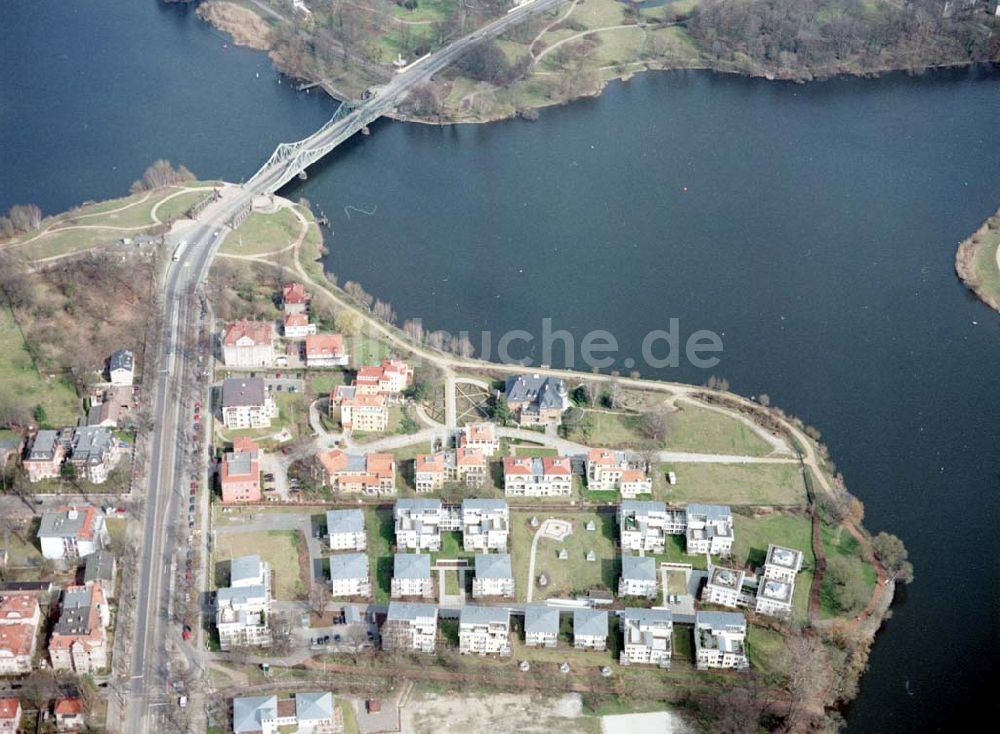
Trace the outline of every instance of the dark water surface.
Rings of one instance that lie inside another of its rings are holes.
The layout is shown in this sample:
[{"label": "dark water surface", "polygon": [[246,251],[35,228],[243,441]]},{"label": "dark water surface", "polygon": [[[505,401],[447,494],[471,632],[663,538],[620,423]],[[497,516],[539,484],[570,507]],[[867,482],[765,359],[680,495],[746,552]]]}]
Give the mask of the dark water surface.
[{"label": "dark water surface", "polygon": [[[608,329],[619,341],[621,358],[639,356],[642,336],[679,318],[682,340],[699,328],[718,332],[724,343],[719,372],[742,394],[762,393],[821,429],[852,491],[865,501],[869,529],[895,531],[908,543],[918,580],[902,592],[875,646],[860,696],[848,714],[852,732],[926,731],[953,729],[956,710],[986,693],[998,648],[997,528],[1000,318],[971,298],[953,276],[954,246],[1000,205],[1000,146],[996,141],[1000,73],[980,69],[797,86],[696,73],[649,74],[609,88],[601,98],[542,112],[540,121],[442,129],[378,122],[371,137],[352,140],[287,194],[307,197],[333,220],[328,268],[393,303],[399,315],[452,331],[525,329],[540,337],[543,317],[581,338],[590,329]],[[239,180],[250,175],[280,140],[292,140],[318,127],[335,107],[329,100],[280,87],[264,55],[235,48],[183,9],[122,1],[0,4],[0,177],[0,208],[31,200],[52,213],[84,200],[121,195],[152,159],[165,156],[202,176]],[[702,382],[708,373],[688,365],[658,372],[639,365],[643,375]]]}]

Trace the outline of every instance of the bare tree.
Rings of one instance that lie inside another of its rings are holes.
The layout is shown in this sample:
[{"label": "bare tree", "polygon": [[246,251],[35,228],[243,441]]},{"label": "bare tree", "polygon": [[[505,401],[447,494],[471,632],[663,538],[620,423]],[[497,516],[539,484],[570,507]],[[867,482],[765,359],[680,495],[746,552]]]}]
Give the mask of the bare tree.
[{"label": "bare tree", "polygon": [[326,610],[330,595],[330,591],[326,584],[322,582],[314,582],[310,588],[309,599],[310,608],[317,617],[322,617]]}]

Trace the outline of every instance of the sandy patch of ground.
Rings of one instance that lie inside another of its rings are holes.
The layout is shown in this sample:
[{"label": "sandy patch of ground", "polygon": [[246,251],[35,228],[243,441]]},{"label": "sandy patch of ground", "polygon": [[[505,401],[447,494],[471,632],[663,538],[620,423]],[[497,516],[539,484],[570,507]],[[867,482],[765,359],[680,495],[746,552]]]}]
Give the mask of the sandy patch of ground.
[{"label": "sandy patch of ground", "polygon": [[200,5],[197,11],[199,16],[221,30],[231,35],[235,44],[261,50],[266,50],[270,48],[270,30],[266,22],[258,15],[247,8],[222,0],[211,0]]},{"label": "sandy patch of ground", "polygon": [[601,734],[684,734],[690,730],[679,716],[668,711],[607,716],[601,718]]},{"label": "sandy patch of ground", "polygon": [[599,721],[594,717],[582,715],[582,703],[578,694],[569,694],[560,698],[545,698],[526,695],[500,694],[478,697],[426,694],[412,698],[402,711],[402,731],[406,734],[458,734],[516,732],[520,734],[582,734],[600,731]]}]

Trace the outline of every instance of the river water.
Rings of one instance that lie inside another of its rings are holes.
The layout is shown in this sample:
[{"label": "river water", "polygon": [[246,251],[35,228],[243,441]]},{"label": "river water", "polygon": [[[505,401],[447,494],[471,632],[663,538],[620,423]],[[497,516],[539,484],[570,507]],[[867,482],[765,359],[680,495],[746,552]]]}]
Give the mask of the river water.
[{"label": "river water", "polygon": [[[711,373],[724,375],[741,394],[763,393],[820,429],[852,491],[865,502],[867,527],[899,533],[910,549],[918,580],[898,594],[892,618],[878,637],[859,697],[848,713],[852,732],[926,731],[952,728],[955,710],[985,694],[998,645],[997,514],[1000,318],[971,298],[952,273],[954,246],[1000,205],[1000,152],[995,133],[1000,101],[1000,72],[976,69],[797,86],[698,73],[648,74],[608,88],[602,97],[543,111],[539,121],[444,129],[380,121],[369,138],[357,136],[285,193],[305,197],[332,219],[328,268],[393,303],[400,316],[454,332],[528,330],[537,341],[523,352],[538,360],[543,317],[580,340],[591,329],[606,329],[619,341],[618,367],[640,355],[643,336],[677,318],[681,342],[698,329],[715,331],[725,346],[715,369],[638,367],[645,376],[701,382]],[[53,213],[81,201],[121,195],[152,159],[166,157],[201,176],[239,180],[250,175],[279,141],[296,139],[318,127],[334,109],[332,101],[280,86],[264,54],[234,48],[186,9],[124,0],[0,4],[0,69],[0,209],[29,200]],[[566,361],[559,347],[551,361]]]}]

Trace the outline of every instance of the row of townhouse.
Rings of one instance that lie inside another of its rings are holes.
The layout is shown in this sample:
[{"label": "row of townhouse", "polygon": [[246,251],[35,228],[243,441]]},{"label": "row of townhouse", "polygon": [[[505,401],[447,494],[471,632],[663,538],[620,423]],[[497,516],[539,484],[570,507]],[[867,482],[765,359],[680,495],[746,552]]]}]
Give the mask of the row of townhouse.
[{"label": "row of townhouse", "polygon": [[[424,553],[397,553],[394,557],[391,593],[392,598],[411,597],[432,598],[435,594],[435,587],[431,564],[431,555]],[[495,597],[514,598],[515,587],[510,554],[505,553],[493,554],[479,553],[473,557],[473,568],[472,595],[474,599]]]},{"label": "row of townhouse", "polygon": [[665,503],[656,501],[623,500],[618,509],[619,528],[622,548],[629,551],[664,553],[667,535],[685,535],[687,554],[729,555],[734,541],[734,524],[731,510],[728,506],[691,503],[684,509],[668,508]]},{"label": "row of townhouse", "polygon": [[572,467],[569,457],[556,456],[532,457],[528,456],[506,456],[503,461],[504,488],[506,497],[547,497],[570,496],[572,492]]},{"label": "row of townhouse", "polygon": [[27,452],[21,462],[30,482],[61,477],[64,461],[73,466],[78,476],[83,477],[95,484],[103,483],[112,469],[117,465],[121,455],[120,443],[108,426],[89,425],[76,428],[66,428],[59,430],[41,430],[36,433]]},{"label": "row of townhouse", "polygon": [[257,555],[248,555],[231,560],[229,586],[220,588],[216,592],[215,619],[222,651],[237,647],[265,646],[271,642],[271,636],[269,623],[271,598],[271,566]]},{"label": "row of townhouse", "polygon": [[342,734],[344,727],[342,710],[337,706],[332,692],[296,692],[292,697],[279,699],[276,695],[233,698],[232,731],[236,734],[273,734],[292,731],[313,734]]},{"label": "row of townhouse", "polygon": [[[623,636],[619,660],[622,665],[651,665],[670,668],[673,645],[673,614],[668,607],[626,608],[618,616],[617,628]],[[695,648],[698,668],[747,668],[746,624],[742,614],[698,611],[695,616]],[[436,649],[438,617],[438,606],[426,603],[391,601],[382,630],[383,648],[392,651],[413,651],[431,653]],[[511,654],[510,611],[507,607],[467,605],[462,607],[459,617],[459,649],[462,654],[491,654],[506,656]],[[607,651],[612,630],[610,612],[593,608],[572,609],[572,641],[575,649]],[[524,637],[527,647],[557,648],[561,629],[561,612],[559,608],[530,603],[524,609]]]},{"label": "row of townhouse", "polygon": [[441,533],[459,531],[463,533],[463,548],[468,551],[506,550],[510,529],[509,507],[504,500],[471,498],[463,500],[460,506],[445,505],[438,499],[410,498],[397,500],[394,507],[394,522],[397,547],[402,549],[440,551],[442,546]]},{"label": "row of townhouse", "polygon": [[752,608],[758,614],[787,618],[792,615],[795,577],[802,565],[803,553],[799,550],[771,544],[768,549],[761,574],[750,576],[743,570],[711,565],[702,594],[702,602],[733,608],[742,607]]}]

